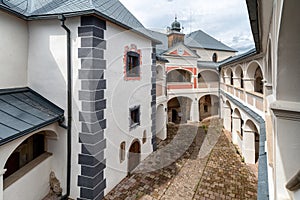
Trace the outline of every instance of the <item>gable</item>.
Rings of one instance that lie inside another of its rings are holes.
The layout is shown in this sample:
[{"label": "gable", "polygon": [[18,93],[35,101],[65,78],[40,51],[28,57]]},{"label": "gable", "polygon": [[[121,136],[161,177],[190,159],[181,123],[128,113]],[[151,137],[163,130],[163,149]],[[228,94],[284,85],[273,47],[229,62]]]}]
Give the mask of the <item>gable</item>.
[{"label": "gable", "polygon": [[168,50],[163,53],[164,56],[171,56],[186,57],[199,58],[199,55],[195,54],[197,53],[195,52],[186,46],[182,44],[178,44],[180,45],[177,45],[168,49]]}]

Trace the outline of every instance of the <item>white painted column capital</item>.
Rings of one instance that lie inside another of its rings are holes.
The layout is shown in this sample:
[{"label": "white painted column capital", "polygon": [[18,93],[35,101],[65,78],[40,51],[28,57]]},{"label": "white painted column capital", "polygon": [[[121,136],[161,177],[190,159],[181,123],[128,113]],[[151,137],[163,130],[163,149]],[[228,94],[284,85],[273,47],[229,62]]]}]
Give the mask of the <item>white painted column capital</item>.
[{"label": "white painted column capital", "polygon": [[7,170],[8,169],[4,169],[0,170],[0,176],[3,176]]}]

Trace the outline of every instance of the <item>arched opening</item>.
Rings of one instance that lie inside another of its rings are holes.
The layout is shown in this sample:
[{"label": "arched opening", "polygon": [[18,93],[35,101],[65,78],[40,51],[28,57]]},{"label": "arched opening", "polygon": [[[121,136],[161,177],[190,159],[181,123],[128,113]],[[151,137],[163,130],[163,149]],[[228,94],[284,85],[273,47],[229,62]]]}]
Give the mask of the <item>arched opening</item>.
[{"label": "arched opening", "polygon": [[224,109],[224,128],[229,131],[231,132],[232,130],[232,112],[233,112],[230,102],[227,100],[225,103],[224,107],[223,105]]},{"label": "arched opening", "polygon": [[219,102],[219,98],[217,96],[213,95],[205,95],[199,99],[199,117],[200,121],[201,121],[206,118],[213,116],[218,115]]},{"label": "arched opening", "polygon": [[217,62],[218,61],[218,57],[216,53],[213,53],[212,60],[213,62]]},{"label": "arched opening", "polygon": [[257,68],[255,72],[254,78],[255,80],[254,87],[254,91],[259,93],[263,94],[263,81],[262,83],[263,77],[262,72],[260,68]]},{"label": "arched opening", "polygon": [[250,80],[248,85],[246,89],[250,91],[258,92],[259,93],[263,94],[263,81],[262,83],[263,78],[263,74],[261,68],[258,64],[257,62],[252,62],[248,67],[247,72],[247,76],[249,79]]},{"label": "arched opening", "polygon": [[186,97],[178,96],[180,97],[175,97],[169,100],[167,106],[168,104],[168,121],[171,122],[179,124],[180,123],[186,123],[188,119],[189,120],[190,120],[190,116],[192,100]]},{"label": "arched opening", "polygon": [[198,75],[198,88],[217,88],[218,86],[219,77],[217,72],[212,71],[208,70],[203,70],[205,71],[201,71]]},{"label": "arched opening", "polygon": [[6,162],[4,168],[8,170],[4,173],[4,181],[15,173],[29,163],[33,161],[40,156],[45,153],[47,149],[45,139],[46,141],[46,132],[40,132],[31,136],[21,143],[13,152],[9,157]]},{"label": "arched opening", "polygon": [[271,42],[269,39],[268,52],[268,56],[267,60],[268,58],[267,69],[267,77],[266,77],[268,84],[272,84],[272,51],[271,46]]},{"label": "arched opening", "polygon": [[181,69],[178,69],[170,71],[167,75],[167,82],[170,83],[191,82],[192,78],[192,73],[186,70]]},{"label": "arched opening", "polygon": [[233,77],[233,72],[231,70],[230,75],[230,85],[233,85],[234,84]]},{"label": "arched opening", "polygon": [[120,163],[122,163],[125,159],[125,153],[126,151],[125,150],[126,144],[124,140],[123,142],[121,142],[119,151],[119,155]]},{"label": "arched opening", "polygon": [[251,120],[247,120],[246,124],[245,125],[245,132],[249,133],[249,136],[247,137],[248,141],[245,141],[245,146],[244,148],[250,152],[249,155],[249,159],[248,159],[250,163],[255,163],[258,161],[259,155],[259,135],[258,130],[256,126]]},{"label": "arched opening", "polygon": [[139,164],[141,159],[141,148],[140,144],[138,140],[135,140],[131,145],[129,149],[128,166],[128,171],[129,173],[133,171]]},{"label": "arched opening", "polygon": [[223,68],[221,71],[221,82],[224,83],[225,83],[225,74]]},{"label": "arched opening", "polygon": [[242,143],[241,143],[243,139],[243,131],[242,126],[243,128],[243,123],[244,123],[239,110],[236,107],[233,112],[233,130],[232,134],[233,142],[236,144],[238,144],[239,148],[242,149]]},{"label": "arched opening", "polygon": [[243,79],[244,75],[243,77],[243,71],[241,67],[239,66],[238,66],[235,71],[236,76],[237,80],[235,84],[235,86],[240,88],[244,88],[244,84]]}]

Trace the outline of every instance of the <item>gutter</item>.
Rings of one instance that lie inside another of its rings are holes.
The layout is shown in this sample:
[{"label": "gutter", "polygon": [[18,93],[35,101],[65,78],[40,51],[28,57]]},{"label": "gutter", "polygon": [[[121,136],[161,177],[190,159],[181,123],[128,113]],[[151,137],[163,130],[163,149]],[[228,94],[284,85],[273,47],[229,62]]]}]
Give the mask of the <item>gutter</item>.
[{"label": "gutter", "polygon": [[67,190],[65,195],[61,197],[61,199],[66,200],[67,200],[70,194],[70,189],[71,169],[71,139],[72,119],[72,80],[71,75],[72,77],[71,60],[71,32],[69,28],[65,25],[65,21],[66,19],[64,15],[62,15],[58,16],[58,18],[61,22],[61,27],[66,31],[67,35],[67,108],[67,113],[68,117],[67,124]]}]

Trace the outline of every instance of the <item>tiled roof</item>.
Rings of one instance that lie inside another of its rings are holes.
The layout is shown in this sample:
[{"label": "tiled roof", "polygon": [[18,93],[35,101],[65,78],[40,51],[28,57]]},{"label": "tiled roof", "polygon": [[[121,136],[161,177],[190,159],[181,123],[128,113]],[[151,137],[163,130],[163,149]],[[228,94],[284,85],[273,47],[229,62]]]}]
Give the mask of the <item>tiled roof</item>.
[{"label": "tiled roof", "polygon": [[185,44],[190,47],[201,48],[207,49],[220,50],[236,52],[236,50],[235,50],[212,37],[204,32],[200,30],[193,32],[186,35],[185,36]]},{"label": "tiled roof", "polygon": [[53,17],[56,15],[65,14],[63,15],[69,16],[87,14],[97,14],[111,21],[127,28],[132,29],[143,34],[156,42],[158,42],[153,38],[151,34],[136,18],[120,1],[116,0],[4,0],[0,2],[0,8],[15,12],[29,19],[37,18],[42,17]]},{"label": "tiled roof", "polygon": [[19,89],[10,89],[0,90],[0,145],[2,145],[13,140],[23,136],[39,129],[58,121],[61,122],[63,121],[64,111],[49,101],[32,90],[28,88],[21,88]]}]

